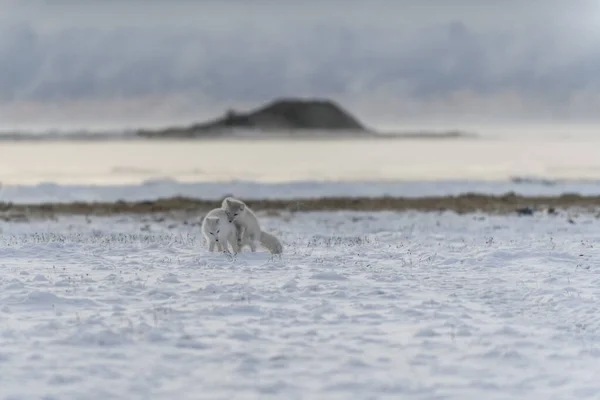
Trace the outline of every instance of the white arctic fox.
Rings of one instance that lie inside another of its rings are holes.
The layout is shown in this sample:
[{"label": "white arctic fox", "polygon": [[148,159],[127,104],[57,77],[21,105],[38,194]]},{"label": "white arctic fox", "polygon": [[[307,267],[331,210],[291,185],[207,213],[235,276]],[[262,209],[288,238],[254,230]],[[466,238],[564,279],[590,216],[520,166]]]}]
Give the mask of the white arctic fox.
[{"label": "white arctic fox", "polygon": [[273,254],[281,254],[283,249],[282,245],[276,237],[268,233],[261,230],[257,217],[249,207],[241,200],[230,197],[226,197],[222,203],[222,208],[226,213],[228,217],[228,222],[233,222],[237,229],[237,244],[240,249],[245,244],[249,245],[252,252],[256,252],[257,242],[259,242]]},{"label": "white arctic fox", "polygon": [[238,244],[238,233],[235,224],[231,222],[225,210],[217,207],[206,214],[202,222],[202,232],[209,246],[209,251],[214,251],[215,244],[217,246],[217,250],[229,253],[228,244],[229,243],[235,253],[239,252],[240,247]]}]

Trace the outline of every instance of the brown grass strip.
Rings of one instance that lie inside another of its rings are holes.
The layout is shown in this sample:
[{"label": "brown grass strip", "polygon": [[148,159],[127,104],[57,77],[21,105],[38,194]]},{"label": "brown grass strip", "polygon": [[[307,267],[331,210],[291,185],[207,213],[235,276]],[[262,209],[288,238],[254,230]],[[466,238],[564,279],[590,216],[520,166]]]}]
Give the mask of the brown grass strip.
[{"label": "brown grass strip", "polygon": [[[498,196],[466,193],[456,196],[418,197],[333,197],[293,199],[267,199],[247,200],[248,205],[254,209],[268,212],[285,211],[338,211],[342,210],[365,211],[415,211],[432,212],[451,211],[461,214],[479,212],[502,214],[513,213],[520,209],[528,207],[534,209],[565,209],[574,208],[586,210],[594,210],[600,208],[600,196],[585,196],[574,194],[565,194],[558,196],[523,196],[512,193]],[[7,219],[35,217],[52,217],[56,215],[88,215],[103,216],[125,214],[146,214],[179,212],[201,214],[220,205],[220,201],[198,199],[182,197],[174,197],[149,201],[85,202],[29,204],[0,203],[0,217]]]}]

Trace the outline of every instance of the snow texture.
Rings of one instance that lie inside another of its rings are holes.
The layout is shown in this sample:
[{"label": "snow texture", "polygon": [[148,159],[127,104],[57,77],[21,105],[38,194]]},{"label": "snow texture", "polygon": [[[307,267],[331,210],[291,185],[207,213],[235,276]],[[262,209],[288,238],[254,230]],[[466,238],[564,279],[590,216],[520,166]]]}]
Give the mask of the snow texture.
[{"label": "snow texture", "polygon": [[197,221],[181,221],[120,216],[107,218],[65,217],[52,221],[26,223],[1,222],[0,329],[0,399],[373,399],[597,399],[600,391],[597,373],[600,364],[598,300],[600,285],[597,219],[589,215],[486,216],[477,214],[461,216],[450,213],[337,212],[333,213],[298,213],[263,219],[264,229],[281,237],[286,250],[282,258],[272,258],[263,248],[255,253],[244,252],[235,259],[206,251]]}]

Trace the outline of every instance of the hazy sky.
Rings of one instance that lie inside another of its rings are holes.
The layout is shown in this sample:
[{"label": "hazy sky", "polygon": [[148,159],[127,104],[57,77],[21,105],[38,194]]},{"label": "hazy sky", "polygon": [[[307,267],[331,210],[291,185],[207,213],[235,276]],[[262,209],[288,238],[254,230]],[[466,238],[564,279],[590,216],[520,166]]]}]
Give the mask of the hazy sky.
[{"label": "hazy sky", "polygon": [[483,1],[479,0],[297,1],[230,0],[226,1],[70,1],[0,1],[0,118],[4,126],[128,125],[139,126],[194,121],[222,113],[227,106],[250,108],[280,96],[328,97],[339,101],[369,125],[411,124],[586,123],[600,123],[600,0],[523,0]]}]

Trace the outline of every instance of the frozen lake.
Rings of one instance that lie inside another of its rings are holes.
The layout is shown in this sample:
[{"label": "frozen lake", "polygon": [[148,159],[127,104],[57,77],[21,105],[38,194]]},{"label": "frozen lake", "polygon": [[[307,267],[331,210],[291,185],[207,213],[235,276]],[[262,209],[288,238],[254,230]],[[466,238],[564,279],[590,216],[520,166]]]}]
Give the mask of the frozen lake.
[{"label": "frozen lake", "polygon": [[600,179],[599,141],[588,138],[539,140],[541,139],[415,140],[318,140],[312,141],[280,140],[178,141],[110,141],[86,142],[46,141],[38,142],[0,142],[0,180],[3,184],[27,185],[49,182],[61,184],[105,185],[136,184],[153,179],[173,179],[183,182],[217,182],[237,180],[269,183],[296,181],[322,181],[473,180],[505,180],[517,176],[565,179]]}]

